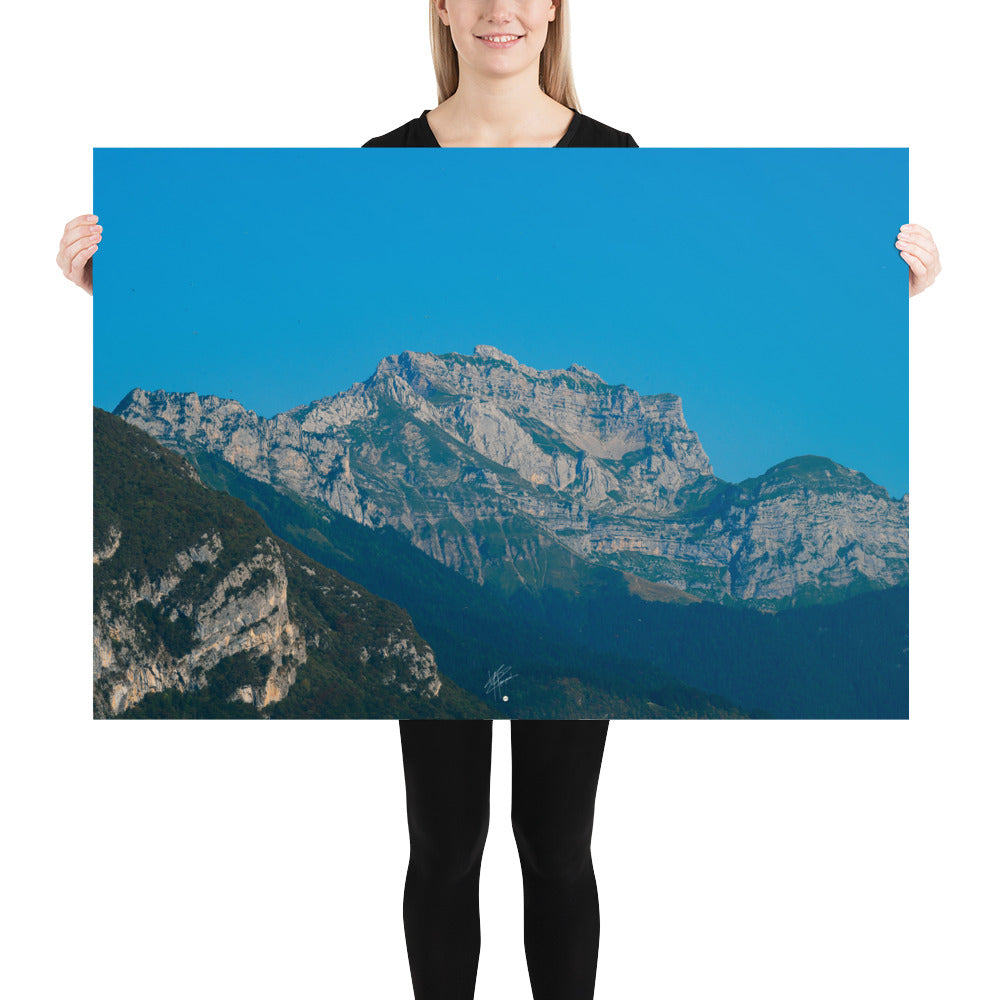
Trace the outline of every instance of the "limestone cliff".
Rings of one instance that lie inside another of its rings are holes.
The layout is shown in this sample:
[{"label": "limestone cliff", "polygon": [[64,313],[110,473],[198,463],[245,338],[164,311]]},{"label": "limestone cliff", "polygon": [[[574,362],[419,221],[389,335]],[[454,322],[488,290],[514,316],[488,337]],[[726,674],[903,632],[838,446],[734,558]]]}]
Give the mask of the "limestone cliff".
[{"label": "limestone cliff", "polygon": [[[121,578],[106,581],[97,597],[94,618],[94,673],[95,715],[102,717],[121,714],[148,693],[173,688],[184,692],[204,685],[207,674],[224,659],[244,652],[257,661],[259,674],[253,682],[237,684],[231,697],[261,708],[284,697],[295,678],[295,668],[306,660],[305,641],[300,629],[289,618],[285,567],[275,540],[265,537],[256,544],[252,555],[224,574],[200,597],[190,597],[192,576],[200,583],[207,569],[215,564],[223,545],[218,534],[203,534],[204,544],[174,554],[175,564],[153,579],[147,574],[138,578],[128,569]],[[167,636],[156,642],[157,630],[149,625],[157,620],[175,625],[181,621],[190,638],[183,653]]]}]

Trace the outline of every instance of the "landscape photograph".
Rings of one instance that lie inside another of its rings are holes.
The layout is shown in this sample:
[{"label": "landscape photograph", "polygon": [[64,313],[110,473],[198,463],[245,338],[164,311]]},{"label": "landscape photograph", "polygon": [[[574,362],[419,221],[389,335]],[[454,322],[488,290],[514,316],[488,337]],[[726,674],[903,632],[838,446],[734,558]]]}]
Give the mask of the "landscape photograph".
[{"label": "landscape photograph", "polygon": [[907,291],[893,235],[907,215],[907,153],[898,149],[568,150],[570,165],[532,150],[95,149],[94,178],[106,234],[94,324],[94,718],[884,719],[909,717]]}]

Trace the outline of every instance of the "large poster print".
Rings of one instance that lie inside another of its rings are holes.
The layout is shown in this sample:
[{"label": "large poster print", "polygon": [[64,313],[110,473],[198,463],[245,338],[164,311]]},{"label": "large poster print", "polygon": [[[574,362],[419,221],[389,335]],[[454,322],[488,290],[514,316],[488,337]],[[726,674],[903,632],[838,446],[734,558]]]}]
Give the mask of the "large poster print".
[{"label": "large poster print", "polygon": [[375,150],[100,150],[95,151],[95,186],[104,232],[95,308],[94,467],[94,716],[100,718],[904,718],[908,717],[907,272],[892,243],[908,212],[905,149]]}]

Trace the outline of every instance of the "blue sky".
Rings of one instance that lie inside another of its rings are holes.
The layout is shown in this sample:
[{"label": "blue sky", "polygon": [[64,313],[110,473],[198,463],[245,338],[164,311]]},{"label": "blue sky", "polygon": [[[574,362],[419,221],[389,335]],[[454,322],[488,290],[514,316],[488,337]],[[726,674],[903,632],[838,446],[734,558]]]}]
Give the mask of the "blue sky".
[{"label": "blue sky", "polygon": [[820,454],[861,471],[899,497],[908,489],[907,389],[908,309],[906,268],[893,245],[899,225],[909,219],[906,149],[488,149],[333,149],[95,149],[95,207],[105,232],[95,265],[94,403],[110,411],[135,386],[233,397],[265,417],[342,390],[370,375],[381,357],[406,350],[471,353],[477,343],[492,344],[535,368],[562,368],[576,362],[643,393],[676,392],[718,475],[737,482],[797,454]]}]

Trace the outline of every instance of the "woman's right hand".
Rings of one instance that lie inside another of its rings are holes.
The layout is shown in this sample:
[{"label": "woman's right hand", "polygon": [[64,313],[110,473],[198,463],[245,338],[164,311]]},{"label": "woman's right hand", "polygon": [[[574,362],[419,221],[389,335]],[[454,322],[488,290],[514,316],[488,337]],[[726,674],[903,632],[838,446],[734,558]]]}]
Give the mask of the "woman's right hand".
[{"label": "woman's right hand", "polygon": [[92,260],[101,239],[102,226],[97,225],[98,217],[94,215],[80,215],[66,224],[57,255],[57,263],[65,276],[87,292],[93,295]]}]

